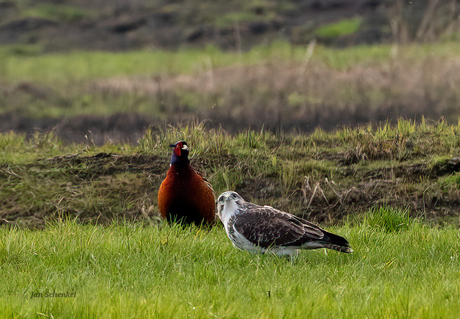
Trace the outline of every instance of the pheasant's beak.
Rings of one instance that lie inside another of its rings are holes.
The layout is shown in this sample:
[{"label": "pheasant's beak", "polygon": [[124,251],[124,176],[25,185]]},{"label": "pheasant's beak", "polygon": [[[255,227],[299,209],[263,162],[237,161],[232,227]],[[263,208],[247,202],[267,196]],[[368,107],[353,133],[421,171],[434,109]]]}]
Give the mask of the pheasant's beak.
[{"label": "pheasant's beak", "polygon": [[189,151],[189,150],[188,146],[184,143],[180,142],[178,142],[174,144],[170,144],[170,147],[174,147],[174,152],[176,155],[176,156],[180,157],[182,153],[182,151]]}]

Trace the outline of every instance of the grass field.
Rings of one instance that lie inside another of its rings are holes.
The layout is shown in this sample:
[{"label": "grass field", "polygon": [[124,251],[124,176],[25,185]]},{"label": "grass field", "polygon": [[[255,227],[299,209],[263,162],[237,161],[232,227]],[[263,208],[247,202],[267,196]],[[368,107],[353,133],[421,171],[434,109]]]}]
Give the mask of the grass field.
[{"label": "grass field", "polygon": [[[194,74],[207,71],[211,68],[217,68],[229,66],[234,64],[245,65],[291,61],[304,61],[309,46],[295,46],[285,42],[275,42],[269,45],[257,46],[247,52],[240,53],[223,51],[211,45],[204,49],[185,49],[172,52],[159,50],[144,50],[118,53],[114,52],[87,52],[83,51],[57,54],[42,54],[39,46],[30,45],[0,46],[0,78],[7,83],[13,83],[17,81],[35,81],[45,84],[56,85],[68,82],[72,83],[83,80],[138,75],[163,75]],[[391,45],[358,46],[342,49],[335,49],[318,45],[310,58],[312,63],[319,63],[336,70],[346,70],[359,65],[374,65],[387,62],[395,58],[421,63],[431,57],[449,58],[456,57],[460,52],[460,44],[455,42],[422,45],[418,44],[402,46],[395,53]]]},{"label": "grass field", "polygon": [[[108,116],[123,113],[137,114],[155,123],[163,122],[176,123],[207,119],[224,126],[226,130],[236,132],[249,127],[259,129],[263,126],[273,132],[281,127],[287,131],[298,130],[311,133],[318,125],[329,131],[343,125],[352,125],[391,120],[395,122],[400,117],[420,119],[422,115],[435,120],[443,117],[450,123],[456,123],[459,114],[457,106],[460,99],[457,88],[460,83],[460,65],[457,58],[460,47],[457,42],[400,46],[380,45],[333,49],[312,43],[308,46],[294,46],[284,42],[275,42],[269,45],[253,47],[249,52],[226,52],[211,46],[204,49],[185,49],[172,52],[157,50],[147,50],[120,53],[100,52],[73,52],[65,54],[42,54],[39,46],[14,46],[0,48],[0,115],[42,120],[72,119],[78,116]],[[11,121],[4,120],[8,128]]]},{"label": "grass field", "polygon": [[[89,138],[87,144],[67,144],[52,134],[36,134],[31,140],[20,134],[10,133],[0,135],[0,221],[0,317],[33,318],[83,317],[88,318],[136,318],[140,317],[223,318],[457,318],[460,303],[459,240],[457,207],[459,195],[459,126],[444,123],[422,124],[401,120],[397,126],[387,125],[377,128],[344,129],[330,134],[318,129],[314,134],[276,134],[250,131],[232,136],[221,130],[208,130],[201,124],[176,128],[151,127],[135,145],[111,144],[94,146]],[[156,206],[156,192],[168,166],[169,142],[186,138],[191,148],[192,165],[209,178],[217,193],[230,189],[236,190],[249,200],[273,206],[319,222],[324,228],[346,237],[354,250],[352,255],[320,251],[304,252],[295,260],[266,255],[254,256],[233,248],[220,225],[208,230],[195,227],[180,227],[159,222]]]},{"label": "grass field", "polygon": [[[460,124],[455,121],[458,117],[458,43],[400,47],[378,46],[334,50],[318,46],[296,47],[280,43],[243,53],[222,52],[210,47],[203,51],[187,50],[176,52],[146,51],[126,53],[79,52],[51,55],[41,54],[39,47],[7,47],[0,52],[0,113],[39,118],[135,112],[167,120],[171,115],[175,120],[199,118],[227,119],[253,127],[248,119],[273,120],[279,129],[242,129],[235,133],[207,126],[207,122],[171,126],[153,125],[136,141],[95,143],[91,133],[80,136],[84,143],[71,143],[58,137],[58,128],[27,135],[10,131],[0,134],[0,317],[24,318],[91,317],[280,318],[457,318],[460,304],[459,240],[460,174]],[[304,252],[296,260],[250,255],[233,248],[220,225],[208,230],[191,227],[182,228],[158,223],[157,190],[168,168],[169,143],[185,138],[191,148],[191,164],[211,182],[218,196],[224,190],[236,190],[248,201],[267,204],[320,223],[323,227],[348,238],[355,252],[351,255],[322,251]],[[401,110],[448,116],[449,121],[428,119],[385,121],[355,128],[341,127],[331,133],[318,128],[310,134],[301,133],[307,123],[336,125],[334,120],[380,119],[389,114],[396,118]],[[70,293],[69,297],[49,297],[50,293]],[[282,130],[290,122],[298,131]]]},{"label": "grass field", "polygon": [[[193,227],[184,228],[162,224],[157,226],[119,223],[106,227],[77,224],[71,221],[51,223],[44,231],[0,228],[0,276],[2,284],[0,291],[0,316],[14,318],[49,318],[72,317],[99,318],[171,318],[360,318],[456,318],[460,307],[459,234],[456,228],[431,228],[412,221],[400,229],[391,224],[400,213],[393,211],[380,211],[376,221],[375,212],[368,212],[368,218],[351,227],[346,225],[332,230],[348,238],[354,250],[352,255],[320,251],[304,252],[295,260],[268,255],[256,256],[234,249],[220,225],[209,231]],[[47,297],[48,293],[66,293],[73,294],[69,297]]]}]

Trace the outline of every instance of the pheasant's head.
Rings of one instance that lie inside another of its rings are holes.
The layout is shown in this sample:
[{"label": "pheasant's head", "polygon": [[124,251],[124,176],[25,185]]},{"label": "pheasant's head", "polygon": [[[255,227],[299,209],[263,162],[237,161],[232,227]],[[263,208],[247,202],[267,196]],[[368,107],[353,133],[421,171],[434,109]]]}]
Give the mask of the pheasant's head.
[{"label": "pheasant's head", "polygon": [[188,159],[189,149],[186,142],[184,141],[179,141],[174,144],[169,144],[171,145],[169,146],[174,148],[172,154],[170,164],[183,163],[188,163],[191,161]]}]

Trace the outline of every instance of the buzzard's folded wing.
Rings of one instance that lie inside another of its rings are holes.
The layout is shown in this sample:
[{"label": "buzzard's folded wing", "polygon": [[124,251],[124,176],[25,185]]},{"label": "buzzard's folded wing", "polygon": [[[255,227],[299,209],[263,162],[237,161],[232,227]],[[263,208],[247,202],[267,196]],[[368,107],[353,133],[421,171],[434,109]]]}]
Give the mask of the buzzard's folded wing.
[{"label": "buzzard's folded wing", "polygon": [[246,203],[242,213],[237,215],[233,228],[248,240],[254,244],[264,248],[272,246],[299,246],[306,242],[320,240],[324,237],[323,231],[315,225],[307,222],[290,214],[285,213],[268,206],[262,206]]}]

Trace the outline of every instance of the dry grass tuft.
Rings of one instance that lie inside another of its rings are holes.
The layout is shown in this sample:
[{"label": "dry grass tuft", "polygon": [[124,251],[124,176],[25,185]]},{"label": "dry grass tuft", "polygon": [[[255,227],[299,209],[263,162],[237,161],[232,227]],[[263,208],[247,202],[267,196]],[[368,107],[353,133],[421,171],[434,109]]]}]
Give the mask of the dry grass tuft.
[{"label": "dry grass tuft", "polygon": [[192,76],[182,75],[171,77],[126,77],[98,80],[91,89],[91,93],[120,95],[125,94],[145,95],[165,103],[160,109],[167,117],[174,118],[179,110],[186,113],[191,112],[201,119],[208,118],[223,124],[227,130],[236,130],[246,127],[261,128],[263,123],[267,129],[296,128],[308,132],[318,125],[326,129],[333,129],[340,125],[351,125],[390,120],[395,120],[400,117],[419,118],[423,115],[429,118],[438,118],[443,115],[448,121],[455,121],[458,115],[457,107],[460,96],[457,89],[460,84],[460,59],[456,58],[445,59],[430,57],[420,61],[405,59],[392,59],[388,61],[370,64],[361,64],[342,70],[333,69],[317,62],[311,62],[305,66],[300,62],[273,62],[252,66],[237,66],[212,69]]}]

